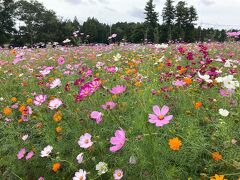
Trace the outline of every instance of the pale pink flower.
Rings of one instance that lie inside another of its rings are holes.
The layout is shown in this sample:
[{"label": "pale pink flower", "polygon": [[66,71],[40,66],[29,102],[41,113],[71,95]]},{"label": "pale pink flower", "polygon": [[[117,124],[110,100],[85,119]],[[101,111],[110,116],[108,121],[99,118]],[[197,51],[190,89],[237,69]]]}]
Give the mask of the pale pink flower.
[{"label": "pale pink flower", "polygon": [[79,164],[81,164],[83,160],[83,153],[80,153],[76,158]]},{"label": "pale pink flower", "polygon": [[35,152],[31,151],[26,155],[25,159],[26,157],[26,160],[28,160],[34,156],[34,153]]},{"label": "pale pink flower", "polygon": [[186,83],[184,81],[180,80],[177,80],[173,82],[173,85],[179,87],[184,86]]},{"label": "pale pink flower", "polygon": [[53,80],[49,86],[50,86],[50,89],[55,89],[53,88],[57,87],[61,86],[61,81],[58,77],[57,79]]},{"label": "pale pink flower", "polygon": [[123,175],[123,171],[121,169],[117,169],[116,171],[115,169],[113,176],[115,180],[119,180],[122,179]]},{"label": "pale pink flower", "polygon": [[26,153],[26,149],[24,148],[22,148],[17,154],[18,159],[22,159]]},{"label": "pale pink flower", "polygon": [[101,106],[104,110],[110,110],[115,108],[117,104],[111,101],[107,102]]},{"label": "pale pink flower", "polygon": [[98,125],[102,120],[102,116],[103,114],[102,113],[97,111],[93,111],[92,113],[91,111],[90,117],[95,120]]},{"label": "pale pink flower", "polygon": [[110,93],[115,94],[119,94],[123,93],[126,89],[126,86],[123,86],[119,85],[115,87],[113,87],[110,91]]},{"label": "pale pink flower", "polygon": [[47,97],[47,95],[40,94],[36,96],[35,97],[33,101],[34,105],[39,106],[40,106],[46,101]]},{"label": "pale pink flower", "polygon": [[93,144],[92,140],[91,142],[91,138],[92,136],[90,134],[86,133],[80,137],[78,143],[80,147],[86,149],[92,146]]},{"label": "pale pink flower", "polygon": [[63,104],[61,100],[57,98],[56,98],[52,100],[51,100],[48,105],[48,106],[51,110],[56,109]]},{"label": "pale pink flower", "polygon": [[122,130],[116,130],[115,133],[115,137],[111,137],[110,142],[110,143],[114,146],[110,147],[110,151],[113,152],[115,152],[119,150],[124,146],[126,139],[125,135],[125,131],[121,129]]},{"label": "pale pink flower", "polygon": [[155,124],[157,125],[155,126],[162,126],[169,123],[169,122],[173,117],[173,115],[165,116],[168,112],[169,111],[169,107],[167,106],[163,106],[161,110],[160,110],[159,106],[155,105],[154,107],[153,105],[153,112],[156,114],[149,114],[149,122]]}]

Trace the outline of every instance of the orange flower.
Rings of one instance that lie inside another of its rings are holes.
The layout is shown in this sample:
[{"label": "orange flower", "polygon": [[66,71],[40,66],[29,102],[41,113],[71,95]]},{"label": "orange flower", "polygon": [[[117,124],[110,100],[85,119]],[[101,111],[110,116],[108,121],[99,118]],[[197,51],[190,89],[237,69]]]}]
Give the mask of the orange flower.
[{"label": "orange flower", "polygon": [[18,121],[18,123],[22,123],[23,121],[23,119],[21,117]]},{"label": "orange flower", "polygon": [[22,105],[19,107],[19,111],[22,112],[26,109],[26,106],[24,105]]},{"label": "orange flower", "polygon": [[49,82],[51,82],[55,79],[52,77],[51,77],[49,78]]},{"label": "orange flower", "polygon": [[3,109],[3,113],[8,116],[9,115],[12,113],[12,109],[8,107],[6,107]]},{"label": "orange flower", "polygon": [[209,179],[212,180],[226,180],[228,179],[224,179],[224,175],[219,175],[215,174],[215,176],[213,176]]},{"label": "orange flower", "polygon": [[202,105],[202,102],[199,102],[195,103],[195,109],[199,109]]},{"label": "orange flower", "polygon": [[53,116],[53,119],[57,122],[61,121],[62,120],[62,116],[61,111],[56,112]]},{"label": "orange flower", "polygon": [[192,83],[192,80],[190,78],[186,77],[185,79],[184,77],[184,82],[188,85]]},{"label": "orange flower", "polygon": [[212,152],[212,158],[216,161],[218,161],[222,159],[222,155],[218,152],[214,152],[213,154]]},{"label": "orange flower", "polygon": [[17,100],[17,98],[16,97],[12,97],[11,100],[12,102],[16,102]]},{"label": "orange flower", "polygon": [[18,54],[16,53],[18,52],[14,49],[10,52],[14,55]]},{"label": "orange flower", "polygon": [[183,67],[181,67],[180,71],[179,69],[179,74],[182,74],[187,70]]},{"label": "orange flower", "polygon": [[179,150],[181,145],[182,145],[182,144],[181,140],[177,137],[175,138],[169,139],[169,142],[168,143],[171,149],[175,151]]},{"label": "orange flower", "polygon": [[54,163],[52,167],[52,169],[55,173],[56,172],[60,169],[61,165],[60,163]]},{"label": "orange flower", "polygon": [[60,133],[62,130],[63,129],[59,126],[55,128],[55,131],[58,133]]}]

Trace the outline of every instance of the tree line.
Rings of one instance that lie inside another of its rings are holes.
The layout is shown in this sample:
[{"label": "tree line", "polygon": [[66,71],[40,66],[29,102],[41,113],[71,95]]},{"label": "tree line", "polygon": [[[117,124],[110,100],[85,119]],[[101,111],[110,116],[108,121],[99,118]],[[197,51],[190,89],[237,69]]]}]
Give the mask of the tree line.
[{"label": "tree line", "polygon": [[13,44],[18,46],[31,45],[42,42],[44,43],[51,42],[62,42],[66,39],[70,39],[73,45],[77,45],[80,43],[109,43],[109,37],[113,33],[117,34],[117,37],[113,39],[117,42],[125,41],[135,43],[141,43],[145,42],[160,43],[172,41],[180,41],[189,42],[213,40],[222,42],[226,40],[226,31],[210,28],[206,29],[201,27],[196,27],[195,23],[198,18],[196,10],[193,6],[188,6],[186,2],[180,0],[175,6],[173,0],[166,0],[163,10],[161,14],[163,23],[159,25],[159,13],[155,11],[155,5],[152,0],[148,0],[145,7],[145,22],[130,23],[126,22],[118,22],[111,25],[101,23],[95,18],[89,18],[83,23],[81,25],[76,17],[72,20],[68,19],[59,18],[54,11],[48,9],[41,3],[35,0],[28,1],[24,0],[0,0],[0,45],[7,44]]}]

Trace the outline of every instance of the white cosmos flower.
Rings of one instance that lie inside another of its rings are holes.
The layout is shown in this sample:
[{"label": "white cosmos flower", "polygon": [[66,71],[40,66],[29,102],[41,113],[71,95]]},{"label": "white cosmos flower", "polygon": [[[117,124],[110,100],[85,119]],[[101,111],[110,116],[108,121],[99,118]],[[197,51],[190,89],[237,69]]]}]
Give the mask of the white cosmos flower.
[{"label": "white cosmos flower", "polygon": [[165,49],[168,48],[168,44],[157,44],[156,43],[155,48],[161,49]]},{"label": "white cosmos flower", "polygon": [[219,109],[219,114],[224,117],[227,117],[229,115],[229,111],[225,109]]},{"label": "white cosmos flower", "polygon": [[212,83],[214,81],[211,80],[209,75],[201,75],[199,71],[198,74],[199,78],[200,78],[207,82],[208,83]]},{"label": "white cosmos flower", "polygon": [[53,80],[50,85],[50,89],[52,89],[56,87],[61,86],[61,81],[58,77],[57,79]]},{"label": "white cosmos flower", "polygon": [[105,174],[108,170],[107,164],[104,162],[99,162],[96,166],[96,170],[98,171],[98,175]]},{"label": "white cosmos flower", "polygon": [[74,175],[73,180],[86,180],[86,176],[87,172],[85,170],[81,169],[77,172],[75,172],[75,177]]},{"label": "white cosmos flower", "polygon": [[47,146],[41,151],[41,155],[39,156],[44,157],[50,156],[49,155],[51,152],[53,148],[53,147],[49,145]]},{"label": "white cosmos flower", "polygon": [[48,106],[51,110],[56,109],[63,104],[61,100],[57,98],[56,98],[52,100],[51,100],[48,105]]},{"label": "white cosmos flower", "polygon": [[83,153],[80,153],[76,158],[79,164],[81,164],[83,160]]},{"label": "white cosmos flower", "polygon": [[80,137],[78,143],[80,147],[86,149],[92,146],[93,144],[92,140],[91,142],[91,138],[92,136],[88,133],[86,133]]},{"label": "white cosmos flower", "polygon": [[28,136],[28,134],[27,134],[23,136],[22,135],[22,140],[25,141],[27,140]]},{"label": "white cosmos flower", "polygon": [[223,86],[228,89],[237,89],[235,88],[239,87],[239,82],[238,81],[234,79],[233,75],[230,75],[226,76],[222,78]]},{"label": "white cosmos flower", "polygon": [[113,56],[114,61],[119,61],[121,57],[121,56],[118,52],[116,56]]}]

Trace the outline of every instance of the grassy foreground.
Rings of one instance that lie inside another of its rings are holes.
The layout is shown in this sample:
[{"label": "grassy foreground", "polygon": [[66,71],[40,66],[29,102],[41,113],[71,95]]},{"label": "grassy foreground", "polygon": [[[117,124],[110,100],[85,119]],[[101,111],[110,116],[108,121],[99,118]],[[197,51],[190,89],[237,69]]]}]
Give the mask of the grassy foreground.
[{"label": "grassy foreground", "polygon": [[61,47],[54,49],[30,49],[0,50],[0,80],[1,84],[0,93],[0,179],[38,179],[42,180],[77,179],[100,179],[104,180],[119,179],[137,180],[141,179],[158,180],[210,179],[215,180],[231,179],[236,180],[240,178],[240,93],[239,89],[240,43],[228,43],[222,44],[210,43],[208,44],[181,44],[168,46],[162,45],[130,45],[122,47],[118,46],[71,47]]}]

